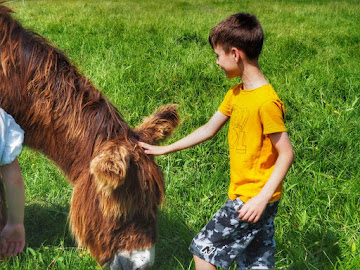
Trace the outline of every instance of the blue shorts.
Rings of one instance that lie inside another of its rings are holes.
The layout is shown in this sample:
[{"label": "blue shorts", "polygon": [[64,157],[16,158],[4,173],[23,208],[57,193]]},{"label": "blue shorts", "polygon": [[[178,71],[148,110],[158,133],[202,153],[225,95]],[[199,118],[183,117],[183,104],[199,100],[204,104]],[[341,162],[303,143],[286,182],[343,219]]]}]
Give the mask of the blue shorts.
[{"label": "blue shorts", "polygon": [[263,213],[259,221],[255,224],[242,221],[238,217],[238,210],[245,204],[238,198],[235,200],[228,200],[213,217],[209,222],[194,238],[189,248],[192,253],[202,259],[216,266],[224,268],[229,268],[235,260],[239,269],[272,269],[275,265],[274,219],[276,215],[279,201],[268,204]]}]

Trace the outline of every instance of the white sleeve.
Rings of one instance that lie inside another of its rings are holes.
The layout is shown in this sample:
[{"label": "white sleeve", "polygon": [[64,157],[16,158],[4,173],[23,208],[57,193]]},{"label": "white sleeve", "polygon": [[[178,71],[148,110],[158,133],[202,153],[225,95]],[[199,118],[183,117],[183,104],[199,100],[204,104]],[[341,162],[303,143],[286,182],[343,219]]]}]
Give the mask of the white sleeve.
[{"label": "white sleeve", "polygon": [[5,112],[4,110],[0,108],[0,165],[9,164],[19,155],[21,151],[24,138],[24,131],[20,127],[15,121],[13,117]]}]

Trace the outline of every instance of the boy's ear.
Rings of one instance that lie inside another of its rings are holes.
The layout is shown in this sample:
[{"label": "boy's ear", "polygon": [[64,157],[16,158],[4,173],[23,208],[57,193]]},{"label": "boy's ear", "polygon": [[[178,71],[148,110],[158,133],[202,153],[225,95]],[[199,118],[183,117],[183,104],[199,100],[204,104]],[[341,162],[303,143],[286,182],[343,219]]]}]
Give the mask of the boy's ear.
[{"label": "boy's ear", "polygon": [[231,52],[235,61],[238,63],[239,63],[239,61],[243,59],[244,53],[239,49],[235,47],[232,47],[231,50]]}]

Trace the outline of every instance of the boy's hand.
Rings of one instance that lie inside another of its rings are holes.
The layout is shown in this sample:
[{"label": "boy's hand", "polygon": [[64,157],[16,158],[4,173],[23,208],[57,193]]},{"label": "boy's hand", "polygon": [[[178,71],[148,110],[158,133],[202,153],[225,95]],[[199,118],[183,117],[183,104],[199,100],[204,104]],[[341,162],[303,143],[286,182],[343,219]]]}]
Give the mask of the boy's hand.
[{"label": "boy's hand", "polygon": [[138,142],[138,145],[143,148],[145,153],[151,155],[161,155],[169,153],[165,150],[167,149],[166,146],[156,146],[152,145],[142,142]]},{"label": "boy's hand", "polygon": [[246,222],[255,223],[259,220],[263,212],[267,205],[268,201],[268,200],[258,196],[255,196],[245,203],[238,212],[239,212],[239,219],[240,219]]},{"label": "boy's hand", "polygon": [[10,257],[11,255],[16,256],[21,252],[23,251],[25,244],[25,229],[23,224],[7,224],[2,231],[0,236],[1,240],[1,253],[7,257]]}]

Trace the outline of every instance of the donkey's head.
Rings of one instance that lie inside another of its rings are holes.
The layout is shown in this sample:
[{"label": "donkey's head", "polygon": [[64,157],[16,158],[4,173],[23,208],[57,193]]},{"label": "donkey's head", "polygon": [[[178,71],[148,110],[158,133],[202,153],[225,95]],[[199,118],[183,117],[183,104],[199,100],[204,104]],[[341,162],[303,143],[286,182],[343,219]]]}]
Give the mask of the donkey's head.
[{"label": "donkey's head", "polygon": [[[91,181],[80,182],[75,184],[71,213],[73,231],[80,244],[88,248],[101,265],[105,265],[113,269],[143,269],[152,264],[154,260],[154,246],[157,237],[156,230],[156,221],[157,209],[164,198],[164,182],[163,175],[152,156],[148,156],[136,143],[140,140],[153,144],[168,137],[178,124],[178,115],[176,111],[177,105],[168,105],[160,109],[144,121],[139,127],[127,134],[102,143],[98,146],[90,165]],[[89,196],[94,197],[89,200]]]}]

